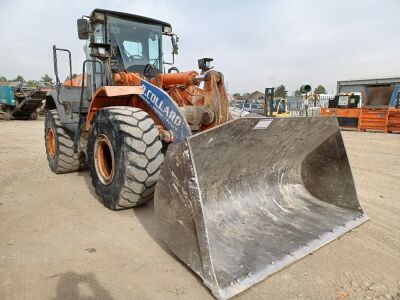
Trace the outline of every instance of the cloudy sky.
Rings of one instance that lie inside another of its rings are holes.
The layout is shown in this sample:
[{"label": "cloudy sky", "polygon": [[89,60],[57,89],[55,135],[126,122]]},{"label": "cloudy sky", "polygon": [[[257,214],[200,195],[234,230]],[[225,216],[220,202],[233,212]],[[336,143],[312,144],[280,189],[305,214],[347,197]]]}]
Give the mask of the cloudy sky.
[{"label": "cloudy sky", "polygon": [[91,12],[93,8],[102,8],[142,15],[170,22],[180,38],[179,48],[180,52],[176,60],[176,66],[181,70],[197,69],[197,58],[213,56],[215,68],[224,73],[229,92],[263,91],[265,87],[283,84],[292,92],[305,82],[313,85],[322,84],[331,92],[335,90],[337,80],[364,78],[374,78],[400,75],[399,63],[400,43],[400,0],[320,1],[316,0],[258,1],[215,1],[119,0],[73,0],[67,1],[59,0],[0,0],[0,75],[14,79],[18,73],[26,79],[39,79],[45,72],[53,76],[52,45],[68,48],[73,52],[73,73],[80,73],[83,59],[83,42],[77,39],[76,19]]}]

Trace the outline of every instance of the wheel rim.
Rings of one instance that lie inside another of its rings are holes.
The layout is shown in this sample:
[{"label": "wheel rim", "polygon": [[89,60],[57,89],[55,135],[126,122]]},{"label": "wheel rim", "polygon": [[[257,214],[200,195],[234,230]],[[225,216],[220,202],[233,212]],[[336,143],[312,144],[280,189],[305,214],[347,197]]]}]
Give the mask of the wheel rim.
[{"label": "wheel rim", "polygon": [[55,155],[55,147],[56,149],[55,143],[55,139],[54,132],[52,128],[49,128],[47,134],[47,150],[51,158],[53,159]]},{"label": "wheel rim", "polygon": [[115,171],[115,167],[114,154],[112,146],[110,140],[105,135],[101,134],[96,138],[94,155],[95,167],[97,175],[101,182],[106,185],[110,184],[112,182]]}]

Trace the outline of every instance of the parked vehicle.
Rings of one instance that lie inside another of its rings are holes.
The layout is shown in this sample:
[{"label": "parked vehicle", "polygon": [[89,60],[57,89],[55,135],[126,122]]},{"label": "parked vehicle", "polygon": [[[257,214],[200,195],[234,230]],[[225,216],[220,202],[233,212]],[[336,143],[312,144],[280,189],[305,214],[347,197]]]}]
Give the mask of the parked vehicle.
[{"label": "parked vehicle", "polygon": [[255,113],[261,115],[265,115],[264,107],[262,104],[256,103],[238,103],[237,102],[236,107],[250,113]]},{"label": "parked vehicle", "polygon": [[272,115],[274,117],[289,117],[289,115],[287,101],[286,99],[281,98],[279,99],[274,99],[274,105]]},{"label": "parked vehicle", "polygon": [[32,87],[23,82],[5,82],[0,84],[0,118],[4,120],[19,119],[26,119],[35,120],[38,114],[37,110],[42,104],[45,99],[47,90],[40,87]]}]

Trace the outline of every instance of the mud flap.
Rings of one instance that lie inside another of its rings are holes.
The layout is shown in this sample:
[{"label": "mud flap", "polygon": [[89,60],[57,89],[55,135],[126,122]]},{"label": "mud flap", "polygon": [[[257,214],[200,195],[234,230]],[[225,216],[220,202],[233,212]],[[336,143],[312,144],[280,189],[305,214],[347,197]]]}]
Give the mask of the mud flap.
[{"label": "mud flap", "polygon": [[190,137],[182,143],[169,146],[155,193],[155,211],[164,241],[174,254],[202,278],[205,284],[219,300],[230,298],[331,241],[367,220],[358,200],[350,167],[336,118],[323,117],[319,118],[242,118]]}]

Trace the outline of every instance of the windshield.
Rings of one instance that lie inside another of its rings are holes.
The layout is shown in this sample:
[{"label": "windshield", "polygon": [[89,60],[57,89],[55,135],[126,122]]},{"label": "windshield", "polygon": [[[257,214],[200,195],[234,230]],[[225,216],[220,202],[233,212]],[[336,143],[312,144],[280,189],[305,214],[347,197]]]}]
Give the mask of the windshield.
[{"label": "windshield", "polygon": [[343,106],[347,106],[348,104],[348,96],[339,96],[338,105]]},{"label": "windshield", "polygon": [[161,53],[161,39],[162,29],[161,25],[145,24],[109,16],[107,19],[107,33],[109,42],[111,46],[111,57],[113,68],[119,71],[126,70],[126,71],[143,73],[146,66],[149,64],[153,66],[156,72],[160,72],[161,68],[161,61],[160,57]]}]

